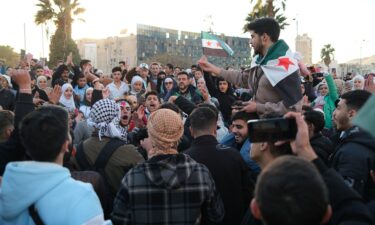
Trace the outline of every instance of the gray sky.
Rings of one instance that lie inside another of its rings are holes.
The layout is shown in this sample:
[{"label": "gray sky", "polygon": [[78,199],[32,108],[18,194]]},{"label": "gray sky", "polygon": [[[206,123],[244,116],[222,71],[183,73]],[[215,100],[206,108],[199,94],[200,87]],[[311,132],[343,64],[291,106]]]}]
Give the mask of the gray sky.
[{"label": "gray sky", "polygon": [[[138,0],[134,1],[108,0],[80,0],[81,4],[88,10],[81,16],[87,23],[77,21],[73,27],[73,38],[103,38],[118,35],[121,29],[127,28],[131,33],[137,23],[190,31],[199,32],[207,27],[204,21],[207,15],[212,15],[213,27],[215,32],[233,36],[249,37],[241,31],[246,17],[251,10],[250,0],[233,0],[229,1],[205,0]],[[285,30],[281,32],[281,37],[288,43],[292,50],[296,49],[294,39],[297,33],[296,22],[293,18],[297,18],[299,34],[307,33],[313,40],[313,61],[318,62],[320,55],[320,50],[324,44],[331,44],[336,50],[335,55],[339,63],[352,59],[360,57],[362,48],[362,57],[375,55],[375,33],[372,16],[375,9],[375,0],[313,0],[287,0],[286,15],[290,24]],[[0,45],[10,45],[17,51],[24,47],[23,23],[26,25],[27,52],[33,53],[35,57],[48,55],[49,42],[44,37],[44,54],[42,50],[42,28],[33,24],[37,0],[13,0],[3,2],[1,15],[3,22],[1,28]],[[51,22],[50,31],[55,31]]]}]

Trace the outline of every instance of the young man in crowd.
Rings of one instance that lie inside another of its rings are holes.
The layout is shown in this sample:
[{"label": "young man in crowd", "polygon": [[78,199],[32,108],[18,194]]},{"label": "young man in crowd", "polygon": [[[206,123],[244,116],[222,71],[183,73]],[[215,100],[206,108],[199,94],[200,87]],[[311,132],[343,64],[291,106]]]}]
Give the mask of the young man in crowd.
[{"label": "young man in crowd", "polygon": [[110,99],[114,99],[115,100],[121,98],[122,98],[125,93],[129,92],[129,88],[127,84],[121,80],[122,75],[120,67],[114,67],[112,70],[113,82],[107,85],[108,88],[110,92]]},{"label": "young man in crowd", "polygon": [[1,224],[29,224],[33,223],[38,224],[39,219],[45,224],[104,224],[103,212],[100,202],[91,185],[80,182],[73,179],[68,169],[62,167],[64,155],[68,150],[71,139],[69,134],[68,113],[65,109],[55,106],[44,106],[27,115],[23,120],[20,126],[20,134],[22,142],[33,161],[16,162],[12,162],[7,165],[2,181],[1,188],[0,220]]},{"label": "young man in crowd", "polygon": [[248,166],[253,172],[258,173],[260,172],[260,168],[255,161],[252,160],[249,155],[251,151],[251,145],[250,141],[248,137],[248,130],[247,121],[253,119],[258,119],[257,115],[253,113],[249,113],[241,111],[233,115],[232,120],[232,132],[227,135],[222,139],[221,144],[235,148],[239,151],[242,157]]},{"label": "young man in crowd", "polygon": [[158,109],[160,109],[159,108],[161,104],[160,99],[156,91],[152,91],[147,93],[146,92],[145,99],[145,115],[148,119],[151,114],[152,113]]},{"label": "young man in crowd", "polygon": [[351,123],[357,113],[370,97],[372,93],[362,90],[354,90],[346,93],[342,95],[333,114],[333,119],[339,132],[341,132],[339,141],[336,145],[336,147],[330,160],[331,166],[339,172],[347,183],[347,185],[353,188],[363,197],[365,201],[375,200],[375,183],[371,178],[370,173],[375,167],[375,139],[368,133]]},{"label": "young man in crowd", "polygon": [[[80,169],[83,170],[94,168],[99,171],[109,185],[113,197],[120,187],[121,180],[128,170],[137,164],[144,161],[143,157],[137,152],[136,147],[128,143],[128,130],[120,125],[121,118],[120,107],[117,106],[115,102],[109,99],[103,99],[96,102],[92,107],[88,123],[95,128],[91,137],[78,146],[76,156],[76,160]],[[112,152],[111,155],[107,153]]]},{"label": "young man in crowd", "polygon": [[183,123],[180,115],[169,109],[159,109],[150,116],[147,126],[149,138],[142,142],[142,146],[147,150],[149,160],[135,167],[128,172],[122,181],[120,189],[115,199],[112,220],[114,224],[144,224],[200,224],[206,221],[210,223],[218,223],[224,218],[224,211],[221,199],[216,190],[215,183],[208,170],[205,166],[196,162],[185,154],[179,154],[177,151],[177,145],[183,134]]},{"label": "young man in crowd", "polygon": [[218,191],[222,198],[225,210],[225,215],[222,224],[240,224],[240,223],[245,212],[248,207],[253,190],[253,183],[255,182],[250,179],[251,175],[249,169],[239,153],[236,149],[219,144],[216,138],[218,114],[209,108],[207,107],[198,107],[189,115],[190,123],[190,132],[194,139],[189,149],[184,152],[198,162],[204,164],[209,170],[213,177]]}]

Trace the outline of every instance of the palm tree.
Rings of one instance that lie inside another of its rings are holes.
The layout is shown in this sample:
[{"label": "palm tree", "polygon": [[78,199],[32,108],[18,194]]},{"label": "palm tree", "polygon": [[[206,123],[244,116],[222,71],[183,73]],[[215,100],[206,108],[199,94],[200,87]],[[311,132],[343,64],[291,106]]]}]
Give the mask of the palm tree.
[{"label": "palm tree", "polygon": [[332,44],[326,44],[321,50],[321,58],[325,65],[328,67],[328,72],[329,70],[329,66],[332,60],[333,58],[334,60],[334,53],[335,49],[330,45]]},{"label": "palm tree", "polygon": [[[74,58],[79,57],[78,52],[79,51],[73,48],[77,48],[73,41],[71,37],[72,33],[72,24],[74,21],[73,17],[85,12],[84,8],[80,7],[80,3],[76,0],[70,1],[72,0],[39,0],[38,7],[40,7],[35,16],[35,23],[38,25],[45,23],[49,21],[53,21],[57,28],[55,33],[52,38],[50,48],[50,63],[60,57],[65,58],[72,50],[74,53]],[[62,55],[52,51],[56,48]],[[59,46],[57,49],[55,46]],[[82,21],[82,19],[78,19]]]},{"label": "palm tree", "polygon": [[[252,11],[250,12],[246,18],[247,23],[244,26],[244,32],[248,31],[247,27],[249,23],[250,23],[256,19],[264,17],[270,17],[275,19],[279,24],[281,29],[283,29],[287,26],[290,25],[286,22],[287,18],[280,12],[280,10],[285,11],[286,1],[287,0],[281,0],[281,8],[279,7],[275,7],[274,2],[273,0],[266,0],[264,4],[262,0],[257,0],[257,1],[254,6]],[[251,4],[253,1],[255,0],[251,0]]]}]

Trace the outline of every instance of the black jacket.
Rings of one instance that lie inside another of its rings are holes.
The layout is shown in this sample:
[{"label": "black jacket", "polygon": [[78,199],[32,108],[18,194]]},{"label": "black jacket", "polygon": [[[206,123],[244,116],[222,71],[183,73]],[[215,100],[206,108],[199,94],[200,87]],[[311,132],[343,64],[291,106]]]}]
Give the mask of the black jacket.
[{"label": "black jacket", "polygon": [[369,134],[356,126],[354,126],[345,131],[345,132],[342,136],[330,160],[330,165],[340,173],[349,186],[353,187],[363,198],[366,201],[375,200],[375,185],[370,176],[370,171],[375,169],[375,139]]},{"label": "black jacket", "polygon": [[3,90],[0,90],[0,105],[4,110],[8,110],[12,111],[14,110],[15,102],[15,97],[13,93],[9,90],[5,89],[1,89]]},{"label": "black jacket", "polygon": [[[320,172],[327,187],[329,192],[329,196],[330,204],[332,208],[332,215],[330,221],[326,224],[331,225],[370,225],[374,223],[369,210],[363,202],[362,198],[358,194],[345,184],[345,182],[342,178],[336,171],[332,169],[328,169],[324,163],[319,158],[312,161]],[[254,218],[249,209],[241,224],[244,225],[261,225],[262,222]]]},{"label": "black jacket", "polygon": [[328,165],[328,159],[331,154],[332,154],[333,150],[333,146],[332,142],[328,138],[324,136],[320,133],[317,133],[310,139],[310,143],[315,152],[318,156],[321,160],[322,159],[325,164]]},{"label": "black jacket", "polygon": [[215,182],[217,189],[221,196],[224,204],[225,214],[222,224],[226,224],[231,225],[240,224],[242,218],[249,205],[255,183],[250,178],[250,172],[238,151],[232,148],[224,146],[219,144],[214,136],[209,135],[205,135],[194,139],[189,149],[185,153],[196,161],[205,165],[209,170]]},{"label": "black jacket", "polygon": [[228,88],[227,92],[224,93],[219,90],[219,85],[218,85],[220,80],[216,80],[216,86],[214,81],[210,75],[206,72],[204,74],[204,80],[205,78],[207,88],[211,96],[212,96],[218,99],[220,107],[219,108],[223,116],[224,121],[227,122],[231,119],[232,111],[232,106],[233,104],[236,100],[236,96],[235,96],[231,87],[231,85],[228,81]]},{"label": "black jacket", "polygon": [[31,94],[22,94],[22,93],[18,95],[18,100],[16,104],[15,115],[15,128],[10,137],[8,141],[0,144],[0,175],[4,174],[6,163],[13,161],[20,161],[25,159],[25,150],[20,141],[18,125],[25,115],[34,110],[33,99]]}]

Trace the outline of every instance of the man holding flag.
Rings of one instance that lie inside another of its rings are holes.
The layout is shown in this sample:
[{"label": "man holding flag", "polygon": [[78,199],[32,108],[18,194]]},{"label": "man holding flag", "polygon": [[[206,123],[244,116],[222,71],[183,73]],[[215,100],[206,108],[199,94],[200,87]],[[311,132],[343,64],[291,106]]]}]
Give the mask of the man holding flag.
[{"label": "man holding flag", "polygon": [[246,88],[250,88],[253,92],[253,99],[244,103],[243,111],[250,112],[257,112],[259,116],[269,113],[285,114],[288,111],[301,111],[302,105],[302,94],[300,88],[300,83],[298,61],[294,59],[293,54],[286,43],[282,40],[279,40],[280,28],[278,23],[273,18],[261,18],[250,23],[247,28],[250,32],[251,36],[249,44],[253,47],[255,56],[252,61],[251,68],[243,72],[235,71],[228,71],[220,68],[208,62],[206,57],[202,56],[198,62],[201,68],[206,71],[212,73],[212,75],[221,77],[233,84]]}]

